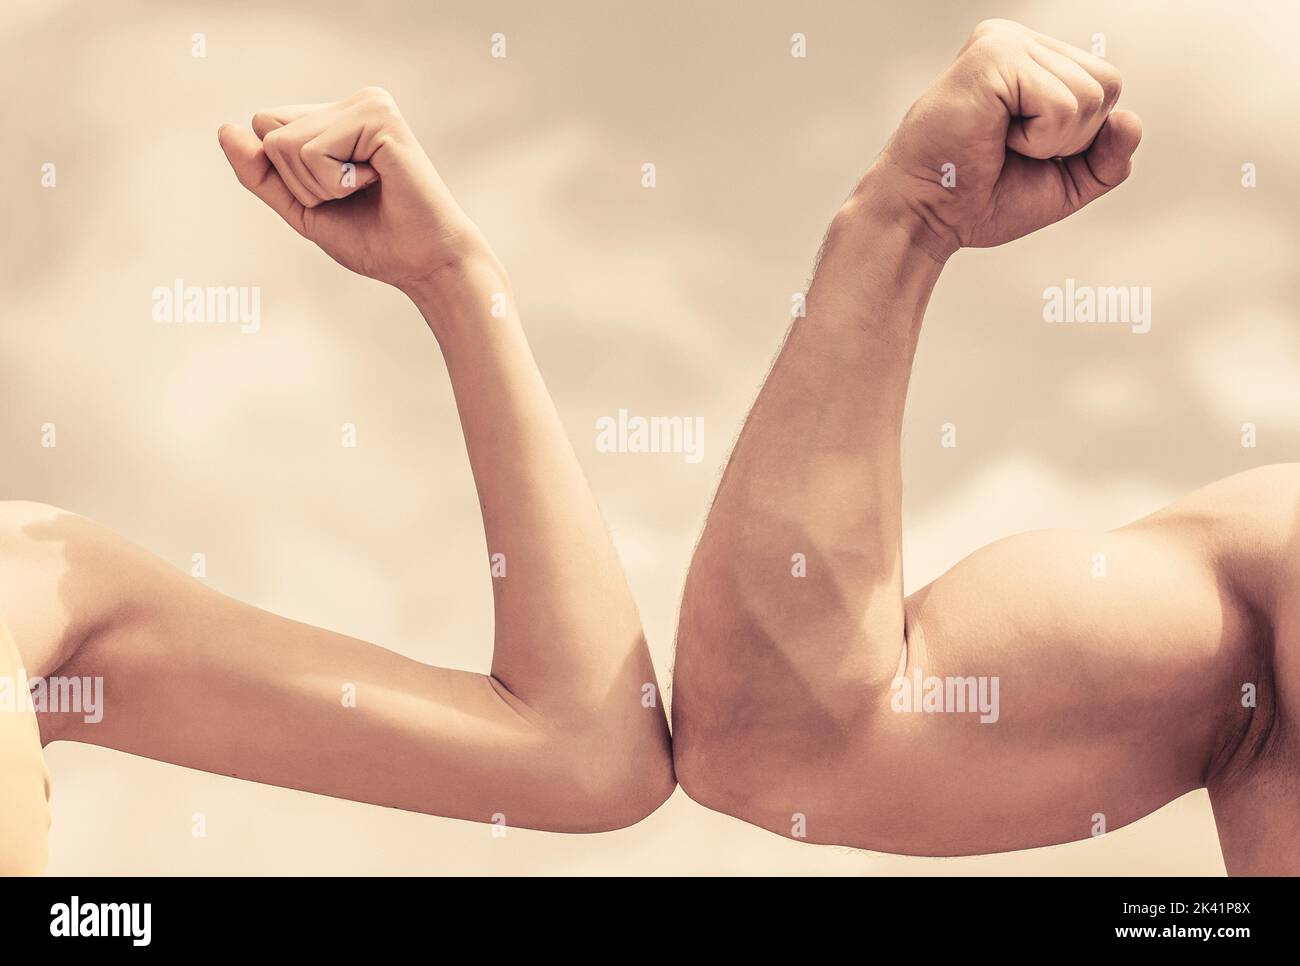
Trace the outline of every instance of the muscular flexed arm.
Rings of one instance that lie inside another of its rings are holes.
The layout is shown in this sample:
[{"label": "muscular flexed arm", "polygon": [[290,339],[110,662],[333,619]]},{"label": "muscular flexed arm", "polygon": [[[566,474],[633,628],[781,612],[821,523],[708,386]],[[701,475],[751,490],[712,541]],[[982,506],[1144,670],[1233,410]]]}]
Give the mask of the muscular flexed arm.
[{"label": "muscular flexed arm", "polygon": [[[996,20],[979,26],[951,66],[918,101],[832,224],[806,303],[748,418],[720,486],[686,583],[674,680],[674,746],[679,780],[692,798],[768,828],[810,840],[917,854],[990,852],[1067,841],[1117,827],[1204,782],[1239,746],[1251,720],[1239,701],[1241,681],[1256,680],[1257,586],[1227,588],[1219,578],[1227,543],[1201,497],[1114,533],[1032,533],[987,547],[905,601],[902,588],[900,432],[908,379],[927,300],[945,262],[961,247],[1000,245],[1066,217],[1124,181],[1141,133],[1136,116],[1115,109],[1121,78],[1107,62],[1014,24]],[[954,681],[973,707],[926,706],[932,680],[950,697]],[[1098,553],[1109,563],[1105,580],[1091,570]]]},{"label": "muscular flexed arm", "polygon": [[[348,268],[400,287],[417,304],[444,351],[481,505],[488,551],[506,564],[493,580],[496,627],[491,675],[430,667],[367,643],[270,614],[221,595],[115,535],[80,518],[33,505],[9,505],[3,527],[4,614],[28,649],[29,673],[104,677],[104,720],[90,725],[75,715],[44,715],[45,740],[70,738],[247,779],[428,813],[560,831],[593,831],[632,824],[657,807],[674,788],[667,729],[637,611],[598,510],[530,353],[502,266],[451,196],[386,92],[371,88],[336,104],[289,107],[258,113],[250,130],[226,125],[220,142],[239,181],[298,231]],[[355,707],[341,700],[346,685],[355,690]]]}]

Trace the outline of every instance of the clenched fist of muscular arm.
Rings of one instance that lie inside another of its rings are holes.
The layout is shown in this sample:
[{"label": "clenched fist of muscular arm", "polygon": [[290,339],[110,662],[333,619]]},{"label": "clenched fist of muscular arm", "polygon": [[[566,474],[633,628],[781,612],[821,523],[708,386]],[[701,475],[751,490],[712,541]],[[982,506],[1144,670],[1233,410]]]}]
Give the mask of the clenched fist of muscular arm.
[{"label": "clenched fist of muscular arm", "polygon": [[1126,180],[1142,131],[1137,115],[1114,108],[1122,90],[1119,71],[1103,59],[1007,21],[990,21],[977,28],[947,71],[916,102],[860,186],[858,196],[901,207],[919,248],[941,261],[962,247],[996,247],[1064,218]]}]

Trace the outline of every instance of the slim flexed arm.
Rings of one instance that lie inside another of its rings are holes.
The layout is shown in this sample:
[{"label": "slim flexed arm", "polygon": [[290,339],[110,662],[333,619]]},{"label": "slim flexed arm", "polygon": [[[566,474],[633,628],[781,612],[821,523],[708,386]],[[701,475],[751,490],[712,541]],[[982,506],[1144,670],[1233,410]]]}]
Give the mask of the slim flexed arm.
[{"label": "slim flexed arm", "polygon": [[[667,730],[635,604],[603,522],[525,340],[504,270],[446,189],[386,92],[371,88],[336,104],[292,107],[258,113],[251,130],[223,126],[220,141],[240,182],[343,265],[399,287],[415,301],[442,346],[459,409],[491,554],[504,554],[505,575],[493,579],[496,629],[491,675],[428,667],[373,645],[275,616],[225,597],[88,521],[34,505],[9,506],[2,558],[33,582],[59,586],[62,607],[18,598],[3,602],[31,652],[29,673],[103,676],[105,680],[104,721],[89,725],[75,715],[43,715],[45,739],[70,738],[257,781],[442,815],[560,831],[593,831],[632,824],[657,807],[674,788]],[[345,707],[339,698],[344,684],[356,686],[356,707]]]}]

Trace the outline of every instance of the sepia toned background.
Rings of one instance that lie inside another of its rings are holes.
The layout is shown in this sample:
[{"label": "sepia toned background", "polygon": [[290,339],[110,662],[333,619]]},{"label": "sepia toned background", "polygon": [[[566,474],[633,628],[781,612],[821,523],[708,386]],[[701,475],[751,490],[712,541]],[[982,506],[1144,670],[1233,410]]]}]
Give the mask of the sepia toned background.
[{"label": "sepia toned background", "polygon": [[[7,90],[0,315],[0,498],[42,500],[97,519],[182,567],[202,551],[214,587],[279,613],[375,641],[427,662],[486,670],[492,636],[489,579],[472,483],[438,347],[403,296],[342,270],[238,187],[216,143],[217,126],[283,103],[338,99],[369,83],[389,88],[452,189],[508,266],[532,344],[630,572],[662,682],[669,680],[677,604],[688,561],[728,448],[780,340],[829,218],[913,99],[985,16],[1007,16],[1085,48],[1099,32],[1147,129],[1131,182],[1074,219],[998,250],[958,255],[935,293],[918,357],[905,430],[906,554],[909,591],[988,540],[1033,527],[1115,527],[1217,477],[1300,453],[1300,333],[1295,306],[1298,215],[1294,119],[1300,112],[1300,7],[1266,2],[662,2],[156,3],[7,0],[0,15],[0,75]],[[697,807],[681,793],[636,828],[586,838],[491,828],[242,783],[89,747],[60,744],[47,749],[54,785],[50,873],[378,873],[1215,874],[1223,871],[1206,794],[1198,792],[1099,840],[987,858],[919,859],[797,844]],[[1041,291],[1069,277],[1083,284],[1152,286],[1153,328],[1046,326]],[[262,287],[262,331],[151,322],[150,291],[179,277],[188,284]],[[595,420],[618,412],[705,417],[705,459],[596,453]],[[340,447],[340,424],[357,423],[359,447]],[[790,57],[793,32],[807,34],[808,58]],[[939,446],[942,423],[957,424],[958,447]],[[492,33],[507,35],[507,58],[490,58]],[[1241,423],[1258,426],[1258,447],[1241,447]],[[58,448],[40,447],[44,422],[57,424]],[[642,163],[657,165],[657,187],[641,188]],[[1241,187],[1245,162],[1258,165],[1258,188]],[[207,815],[207,838],[190,836],[193,813]],[[44,163],[57,165],[57,188],[40,187]],[[191,57],[192,34],[206,35],[207,57]]]}]

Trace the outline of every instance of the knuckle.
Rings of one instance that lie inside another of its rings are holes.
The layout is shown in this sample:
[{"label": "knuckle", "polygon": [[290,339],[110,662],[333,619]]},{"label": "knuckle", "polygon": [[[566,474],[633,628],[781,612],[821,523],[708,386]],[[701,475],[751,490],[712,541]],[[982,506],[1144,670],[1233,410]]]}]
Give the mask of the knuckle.
[{"label": "knuckle", "polygon": [[1044,113],[1052,123],[1060,125],[1070,124],[1081,111],[1082,105],[1076,98],[1062,92],[1061,96],[1052,98],[1045,106]]},{"label": "knuckle", "polygon": [[398,118],[400,114],[394,98],[385,89],[377,87],[368,87],[363,90],[360,100],[367,112],[385,119]]},{"label": "knuckle", "polygon": [[1013,21],[1001,18],[990,18],[981,21],[976,25],[971,34],[971,40],[979,39],[991,35],[1022,32],[1024,29],[1022,25]]},{"label": "knuckle", "polygon": [[964,62],[982,62],[1000,56],[1001,44],[993,34],[983,34],[978,36],[972,36],[962,53],[960,60]]},{"label": "knuckle", "polygon": [[1078,105],[1081,112],[1087,114],[1094,114],[1100,111],[1105,105],[1107,98],[1106,92],[1101,84],[1094,82],[1077,93]]},{"label": "knuckle", "polygon": [[1119,98],[1122,88],[1122,77],[1118,70],[1111,68],[1101,72],[1097,79],[1107,103],[1113,103]]},{"label": "knuckle", "polygon": [[963,58],[980,62],[1003,62],[1013,57],[1018,41],[1010,32],[1002,29],[996,29],[973,34],[963,51]]},{"label": "knuckle", "polygon": [[357,93],[360,99],[372,102],[382,102],[393,103],[394,99],[390,93],[384,88],[372,85],[364,88]]},{"label": "knuckle", "polygon": [[[351,162],[340,163],[326,155],[317,149],[313,149],[313,155],[309,162],[309,168],[328,194],[335,199],[340,199],[352,193],[355,188],[349,181],[355,181],[356,176],[355,169]],[[352,171],[352,178],[347,177]]]},{"label": "knuckle", "polygon": [[376,150],[387,150],[391,151],[400,149],[403,143],[401,138],[391,129],[387,129],[381,131],[373,137],[372,142]]}]

